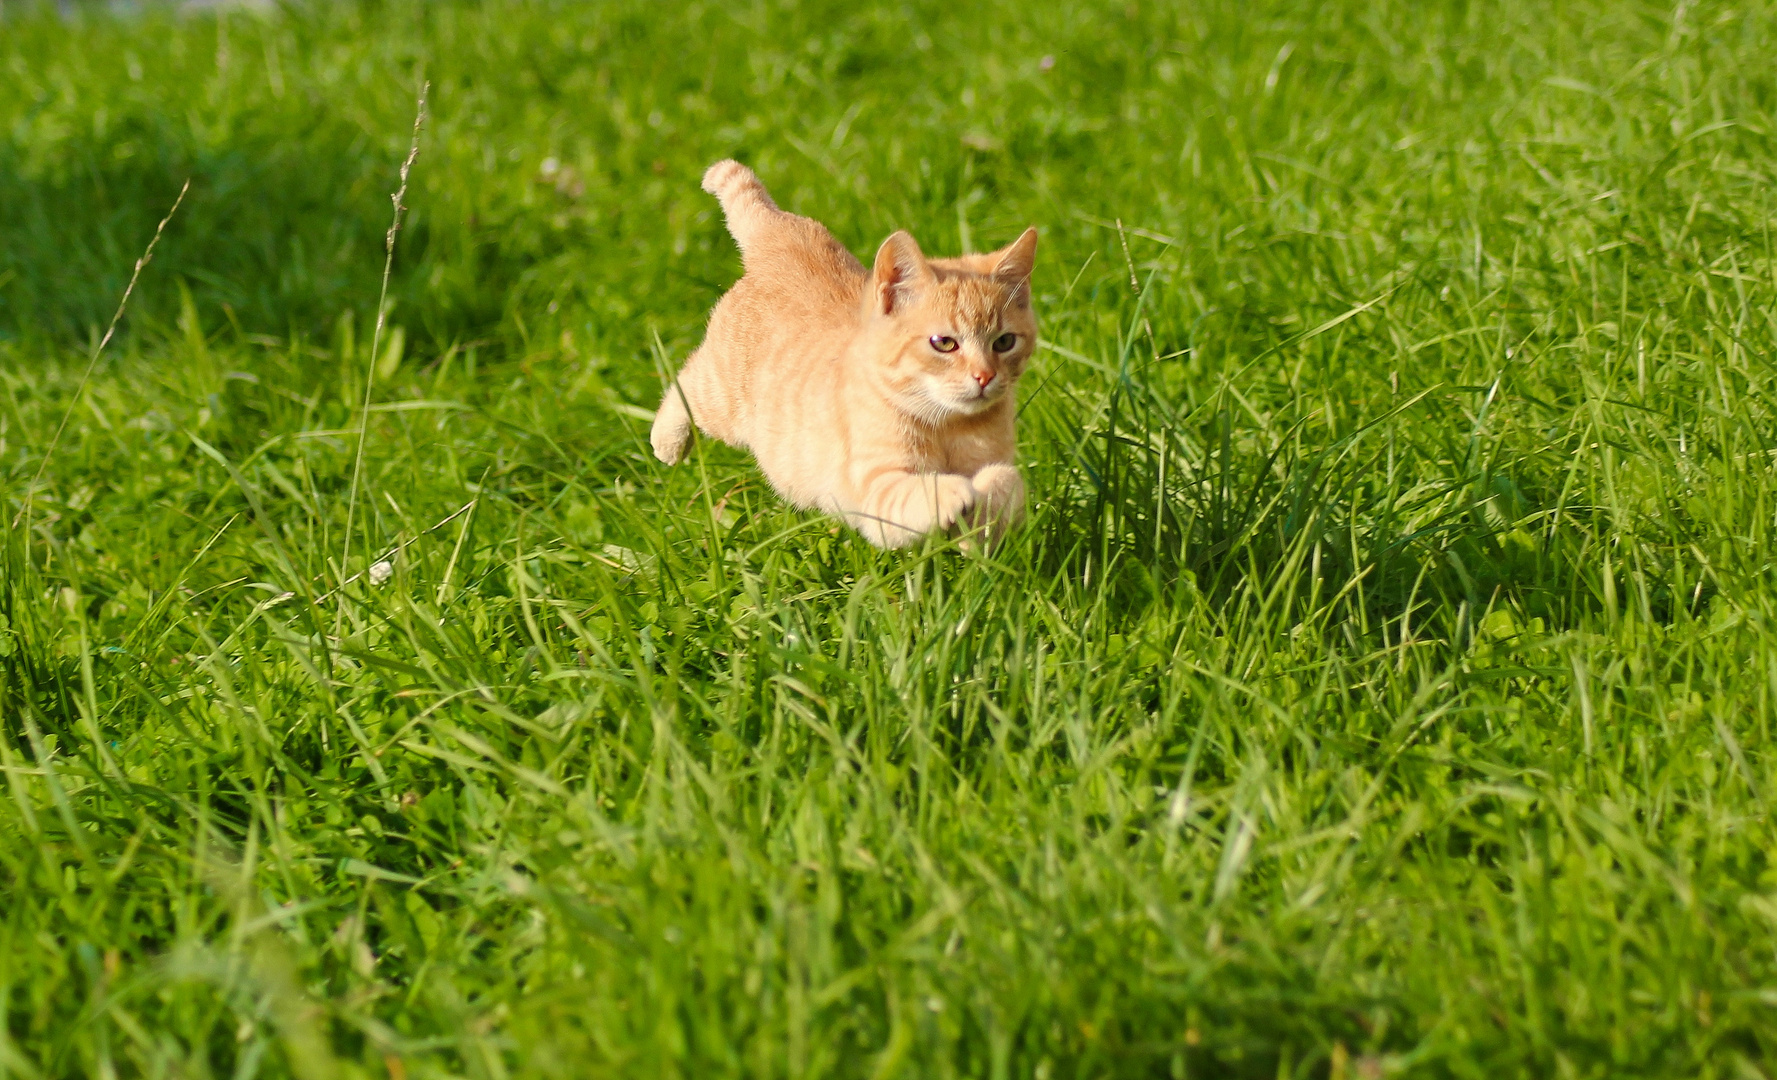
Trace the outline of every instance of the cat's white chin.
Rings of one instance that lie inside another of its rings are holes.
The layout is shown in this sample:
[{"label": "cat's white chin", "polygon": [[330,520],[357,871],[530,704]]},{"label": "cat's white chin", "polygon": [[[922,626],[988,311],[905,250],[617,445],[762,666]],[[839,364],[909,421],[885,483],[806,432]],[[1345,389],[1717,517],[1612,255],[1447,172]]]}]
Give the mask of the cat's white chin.
[{"label": "cat's white chin", "polygon": [[997,392],[981,396],[964,396],[939,390],[925,389],[899,399],[899,407],[904,413],[927,425],[941,425],[948,421],[978,415],[986,411],[1000,400],[1005,394]]},{"label": "cat's white chin", "polygon": [[948,417],[971,416],[982,413],[1000,401],[1005,393],[997,386],[985,393],[962,391],[940,384],[925,389],[920,395],[924,400],[922,404],[932,411]]},{"label": "cat's white chin", "polygon": [[980,414],[999,402],[1004,395],[996,392],[987,394],[953,398],[950,404],[950,411],[957,415],[968,416]]}]

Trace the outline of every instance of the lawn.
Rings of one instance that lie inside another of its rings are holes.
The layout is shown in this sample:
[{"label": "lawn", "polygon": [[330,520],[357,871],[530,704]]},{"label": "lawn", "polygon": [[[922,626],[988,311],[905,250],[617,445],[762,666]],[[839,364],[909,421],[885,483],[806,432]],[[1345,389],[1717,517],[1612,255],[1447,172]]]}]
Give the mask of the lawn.
[{"label": "lawn", "polygon": [[[1777,757],[1777,414],[1777,8],[1769,4],[1392,0],[1202,2],[298,3],[277,9],[7,3],[0,23],[0,1078],[1104,1077],[1777,1077]],[[940,539],[892,553],[775,499],[746,455],[704,440],[673,470],[647,452],[650,409],[740,263],[699,174],[725,155],[753,165],[785,207],[820,218],[861,257],[902,226],[932,254],[991,249],[1036,224],[1043,347],[1019,389],[1029,525],[987,557]],[[423,86],[427,96],[379,327],[387,229]],[[111,341],[97,352],[137,261],[189,177]]]}]

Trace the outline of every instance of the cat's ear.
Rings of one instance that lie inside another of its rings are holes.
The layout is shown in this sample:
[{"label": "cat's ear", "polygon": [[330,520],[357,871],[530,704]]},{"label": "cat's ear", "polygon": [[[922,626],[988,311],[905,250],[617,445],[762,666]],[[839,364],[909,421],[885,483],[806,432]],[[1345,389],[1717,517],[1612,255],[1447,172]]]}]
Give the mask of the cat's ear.
[{"label": "cat's ear", "polygon": [[913,237],[903,229],[889,236],[880,247],[875,259],[872,284],[876,309],[880,314],[888,314],[906,303],[910,293],[921,282],[930,276],[931,271],[923,254]]},{"label": "cat's ear", "polygon": [[995,253],[998,257],[992,276],[1008,283],[1021,283],[1027,280],[1032,272],[1038,239],[1038,230],[1031,226],[1013,243]]}]

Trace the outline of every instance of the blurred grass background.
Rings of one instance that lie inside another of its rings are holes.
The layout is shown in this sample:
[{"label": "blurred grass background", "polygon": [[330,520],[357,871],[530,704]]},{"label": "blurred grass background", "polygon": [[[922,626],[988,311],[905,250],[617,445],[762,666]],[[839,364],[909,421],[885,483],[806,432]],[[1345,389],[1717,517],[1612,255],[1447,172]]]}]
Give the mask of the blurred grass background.
[{"label": "blurred grass background", "polygon": [[[1777,597],[1771,566],[1775,11],[1767,4],[1493,3],[311,4],[264,9],[52,6],[8,2],[0,22],[0,486],[8,529],[0,563],[1,1076],[1771,1076],[1777,989],[1777,871],[1770,866]],[[776,502],[745,456],[706,443],[677,471],[646,454],[646,413],[739,263],[698,174],[723,155],[753,164],[784,206],[822,219],[860,255],[904,225],[933,253],[985,247],[1043,228],[1036,292],[1048,347],[1020,389],[1031,525],[991,560],[930,546],[891,555]],[[432,88],[390,290],[389,335],[372,350],[383,239],[422,81]],[[143,275],[120,337],[81,380],[140,251],[187,176],[193,188]]]}]

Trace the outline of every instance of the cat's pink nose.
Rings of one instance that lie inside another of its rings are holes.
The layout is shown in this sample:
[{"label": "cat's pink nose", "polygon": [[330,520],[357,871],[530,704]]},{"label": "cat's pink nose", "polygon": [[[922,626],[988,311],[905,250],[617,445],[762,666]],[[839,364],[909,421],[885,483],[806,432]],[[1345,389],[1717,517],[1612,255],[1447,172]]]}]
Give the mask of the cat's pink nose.
[{"label": "cat's pink nose", "polygon": [[985,391],[988,386],[996,378],[996,372],[989,370],[980,370],[972,373],[972,377],[977,383],[981,390]]}]

